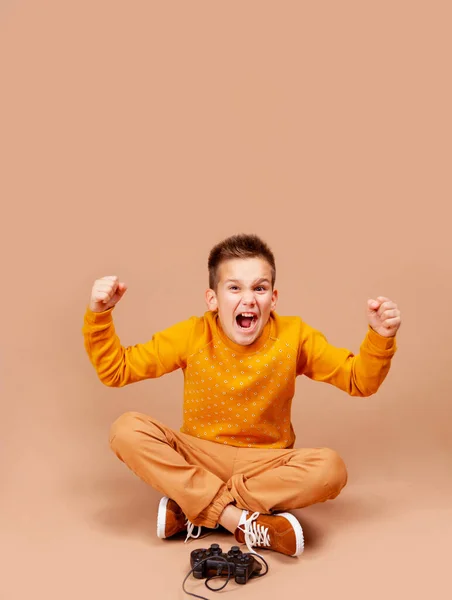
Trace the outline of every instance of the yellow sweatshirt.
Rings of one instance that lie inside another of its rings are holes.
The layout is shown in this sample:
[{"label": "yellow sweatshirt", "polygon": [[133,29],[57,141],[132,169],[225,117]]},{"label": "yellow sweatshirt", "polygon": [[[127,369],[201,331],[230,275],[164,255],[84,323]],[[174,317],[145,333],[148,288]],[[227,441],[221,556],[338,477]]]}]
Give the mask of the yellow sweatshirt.
[{"label": "yellow sweatshirt", "polygon": [[150,378],[156,378],[180,368],[184,374],[184,395],[182,432],[203,439],[239,447],[290,448],[294,446],[295,436],[291,421],[291,405],[295,390],[296,375],[305,375],[313,380],[327,382],[354,396],[368,396],[376,392],[386,377],[396,348],[395,338],[382,337],[369,327],[358,356],[344,348],[338,348],[328,343],[325,337],[298,317],[280,316],[272,312],[260,338],[248,346],[240,346],[231,341],[223,331],[216,313],[207,312],[201,317],[192,317],[155,334],[150,341],[125,348],[121,344],[114,327],[111,309],[101,313],[94,313],[88,308],[85,314],[83,329],[85,348],[100,380],[107,386],[118,387]]}]

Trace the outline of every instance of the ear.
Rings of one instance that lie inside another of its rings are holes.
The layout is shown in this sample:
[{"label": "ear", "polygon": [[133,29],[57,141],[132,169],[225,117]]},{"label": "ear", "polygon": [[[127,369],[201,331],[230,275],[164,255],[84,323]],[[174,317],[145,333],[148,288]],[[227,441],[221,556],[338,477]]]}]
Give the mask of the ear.
[{"label": "ear", "polygon": [[209,289],[206,290],[205,295],[205,299],[208,309],[209,310],[213,312],[213,311],[217,310],[218,306],[218,304],[216,294],[213,290],[209,288]]},{"label": "ear", "polygon": [[272,294],[271,311],[273,311],[275,310],[278,298],[278,290],[274,289]]}]

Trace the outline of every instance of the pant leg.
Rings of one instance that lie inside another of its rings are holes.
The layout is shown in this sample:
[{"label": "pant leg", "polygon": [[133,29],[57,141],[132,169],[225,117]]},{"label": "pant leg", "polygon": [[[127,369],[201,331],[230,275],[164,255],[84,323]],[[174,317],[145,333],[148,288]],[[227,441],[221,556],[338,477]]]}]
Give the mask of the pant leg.
[{"label": "pant leg", "polygon": [[270,450],[251,449],[240,449],[234,468],[234,474],[228,482],[228,487],[238,507],[267,514],[277,511],[296,509],[335,498],[347,482],[347,472],[344,462],[336,452],[327,448],[315,448],[311,449]]},{"label": "pant leg", "polygon": [[193,524],[209,527],[215,527],[225,506],[234,500],[226,484],[232,475],[232,466],[237,453],[236,449],[174,431],[148,416],[140,413],[128,412],[118,418],[113,424],[110,434],[110,446],[115,453],[138,477],[158,491],[176,501]]}]

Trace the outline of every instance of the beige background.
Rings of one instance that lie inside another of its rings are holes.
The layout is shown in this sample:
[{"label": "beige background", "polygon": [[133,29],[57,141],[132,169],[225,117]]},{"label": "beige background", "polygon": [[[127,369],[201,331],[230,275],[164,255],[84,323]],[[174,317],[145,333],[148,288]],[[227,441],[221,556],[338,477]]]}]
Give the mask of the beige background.
[{"label": "beige background", "polygon": [[[80,327],[94,278],[117,273],[130,287],[113,316],[124,346],[147,340],[156,331],[205,310],[203,295],[207,282],[207,255],[212,245],[233,232],[256,232],[268,241],[276,255],[280,314],[296,314],[324,332],[332,343],[357,351],[366,331],[366,298],[387,294],[402,308],[403,323],[392,370],[376,397],[354,400],[334,388],[299,378],[293,413],[298,446],[327,445],[340,452],[349,468],[349,484],[335,501],[296,511],[306,531],[307,549],[299,560],[267,552],[271,573],[239,590],[232,582],[226,589],[227,596],[254,599],[300,596],[313,599],[447,598],[450,593],[450,541],[452,532],[451,435],[451,152],[451,11],[449,2],[354,2],[44,1],[5,1],[0,4],[1,332],[1,562],[0,595],[1,600],[58,599],[186,598],[179,589],[188,567],[189,552],[202,543],[163,542],[154,536],[158,494],[134,477],[113,455],[107,446],[110,423],[125,410],[144,410],[175,428],[181,424],[182,373],[118,390],[101,386],[85,354]],[[202,542],[232,545],[231,537],[219,533]],[[213,598],[214,594],[192,579],[189,590]]]}]

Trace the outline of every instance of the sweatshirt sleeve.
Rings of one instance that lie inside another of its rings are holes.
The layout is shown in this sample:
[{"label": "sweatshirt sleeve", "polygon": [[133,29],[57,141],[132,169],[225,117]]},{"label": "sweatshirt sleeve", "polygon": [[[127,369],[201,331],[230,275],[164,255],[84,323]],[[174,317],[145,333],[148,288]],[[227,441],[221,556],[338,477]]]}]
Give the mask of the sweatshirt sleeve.
[{"label": "sweatshirt sleeve", "polygon": [[369,326],[367,333],[361,345],[359,354],[355,355],[349,350],[331,345],[323,334],[306,324],[302,322],[297,367],[297,375],[305,375],[313,380],[325,382],[331,384],[353,396],[365,397],[376,393],[389,372],[391,360],[397,349],[395,337],[388,338],[381,336]]},{"label": "sweatshirt sleeve", "polygon": [[108,386],[115,387],[122,387],[128,384],[151,378],[156,378],[180,368],[185,368],[187,357],[190,337],[197,318],[193,317],[170,327],[156,334],[147,342],[127,347],[123,347],[115,330],[112,315],[113,308],[101,313],[96,313],[87,308],[82,329],[85,348],[101,382]]}]

